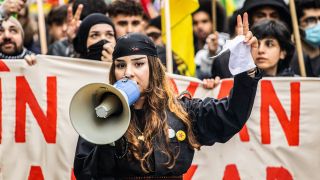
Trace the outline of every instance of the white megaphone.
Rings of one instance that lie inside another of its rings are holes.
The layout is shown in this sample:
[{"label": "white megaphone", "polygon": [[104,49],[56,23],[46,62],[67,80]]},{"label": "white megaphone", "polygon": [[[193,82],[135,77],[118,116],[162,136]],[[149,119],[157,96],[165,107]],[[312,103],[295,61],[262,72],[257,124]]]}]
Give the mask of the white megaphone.
[{"label": "white megaphone", "polygon": [[90,142],[96,144],[111,144],[122,137],[127,130],[131,119],[130,106],[137,101],[140,95],[139,87],[136,82],[125,78],[118,81],[113,85],[101,83],[94,83],[86,85],[79,89],[73,97],[69,109],[69,114],[71,122],[74,128],[81,137]]}]

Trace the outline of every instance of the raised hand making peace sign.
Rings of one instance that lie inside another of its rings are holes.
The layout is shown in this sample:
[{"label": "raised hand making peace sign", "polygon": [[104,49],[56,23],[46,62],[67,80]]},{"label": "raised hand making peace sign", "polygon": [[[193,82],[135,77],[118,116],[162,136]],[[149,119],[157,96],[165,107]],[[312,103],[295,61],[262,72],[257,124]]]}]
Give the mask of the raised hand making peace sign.
[{"label": "raised hand making peace sign", "polygon": [[79,5],[78,5],[77,9],[74,15],[73,16],[72,10],[72,6],[70,6],[68,7],[67,18],[67,34],[68,40],[70,43],[74,39],[76,35],[81,22],[80,18],[83,7],[83,5],[81,4]]},{"label": "raised hand making peace sign", "polygon": [[236,34],[239,35],[243,35],[245,36],[245,40],[244,41],[247,45],[251,46],[251,54],[254,60],[255,59],[256,59],[258,52],[258,41],[256,37],[254,36],[253,35],[251,31],[249,31],[248,14],[246,13],[244,13],[243,18],[239,15],[238,14],[237,19]]}]

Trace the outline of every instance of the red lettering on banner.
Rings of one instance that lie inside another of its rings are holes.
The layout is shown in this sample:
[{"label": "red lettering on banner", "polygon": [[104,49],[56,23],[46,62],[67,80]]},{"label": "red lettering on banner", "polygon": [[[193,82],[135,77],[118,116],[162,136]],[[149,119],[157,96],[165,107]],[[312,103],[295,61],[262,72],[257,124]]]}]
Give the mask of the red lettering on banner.
[{"label": "red lettering on banner", "polygon": [[72,167],[71,176],[71,180],[76,180],[76,178],[74,174],[74,169]]},{"label": "red lettering on banner", "polygon": [[267,167],[267,178],[265,179],[270,180],[293,180],[293,178],[289,171],[286,169],[282,167]]},{"label": "red lettering on banner", "polygon": [[231,165],[227,165],[224,172],[223,180],[240,180],[240,176],[236,165],[234,164],[229,164]]},{"label": "red lettering on banner", "polygon": [[186,90],[193,96],[194,96],[195,92],[199,85],[199,83],[195,82],[190,82]]},{"label": "red lettering on banner", "polygon": [[250,138],[247,127],[245,124],[239,133],[240,140],[243,142],[249,142],[250,140]]},{"label": "red lettering on banner", "polygon": [[183,180],[191,180],[193,176],[194,175],[196,170],[198,167],[197,165],[191,165],[187,172],[184,174],[183,175]]},{"label": "red lettering on banner", "polygon": [[[186,89],[193,97],[195,93],[195,92],[199,85],[199,83],[190,81],[190,82],[187,88]],[[170,81],[174,91],[176,94],[179,94],[179,91],[177,86],[174,80],[175,79],[170,78]]]},{"label": "red lettering on banner", "polygon": [[31,166],[31,168],[29,174],[28,180],[44,180],[44,175],[43,177],[42,171],[40,166]]},{"label": "red lettering on banner", "polygon": [[228,96],[230,93],[231,88],[232,90],[233,84],[233,80],[231,79],[229,80],[225,80],[221,81],[220,88],[217,98],[217,99],[221,99]]},{"label": "red lettering on banner", "polygon": [[44,113],[38,103],[26,79],[22,76],[18,76],[16,79],[16,123],[15,136],[16,142],[25,142],[26,114],[26,105],[28,104],[44,135],[44,137],[47,143],[55,143],[56,141],[57,114],[57,86],[56,77],[47,77],[47,111],[46,116]]},{"label": "red lettering on banner", "polygon": [[171,77],[170,80],[172,86],[175,93],[176,94],[180,93],[179,92],[177,86],[175,82]]},{"label": "red lettering on banner", "polygon": [[[234,81],[231,79],[229,80],[223,80],[220,85],[220,90],[217,97],[219,99],[221,99],[228,96],[229,95],[231,90],[233,86]],[[245,124],[244,126],[239,133],[240,139],[243,142],[248,142],[250,141],[250,137],[246,126]]]},{"label": "red lettering on banner", "polygon": [[0,60],[0,71],[3,72],[9,72],[10,70],[3,60]]},{"label": "red lettering on banner", "polygon": [[290,113],[291,111],[290,119],[287,117],[285,109],[283,108],[270,80],[262,80],[261,83],[261,128],[262,144],[270,144],[270,113],[269,111],[271,106],[278,118],[282,128],[284,132],[289,145],[292,146],[299,146],[299,136],[300,102],[300,82],[293,82],[290,84],[291,102],[291,108]]}]

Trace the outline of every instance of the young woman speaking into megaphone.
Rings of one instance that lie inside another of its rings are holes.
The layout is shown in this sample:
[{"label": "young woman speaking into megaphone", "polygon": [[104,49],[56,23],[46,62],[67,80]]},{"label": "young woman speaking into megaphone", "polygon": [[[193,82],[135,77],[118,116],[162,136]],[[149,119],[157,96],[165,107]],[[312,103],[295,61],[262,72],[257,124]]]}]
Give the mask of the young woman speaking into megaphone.
[{"label": "young woman speaking into megaphone", "polygon": [[[137,83],[141,94],[137,101],[130,107],[131,117],[129,127],[121,139],[115,142],[115,146],[109,145],[99,145],[93,144],[79,137],[74,164],[74,171],[77,179],[131,179],[140,178],[157,179],[161,178],[180,179],[190,166],[194,155],[194,151],[204,145],[212,145],[216,142],[226,142],[243,127],[250,115],[256,92],[258,82],[261,77],[255,68],[236,74],[234,78],[234,86],[230,97],[220,100],[209,97],[202,100],[185,96],[175,97],[164,68],[157,56],[155,45],[146,35],[132,33],[119,38],[114,48],[112,64],[109,77],[112,84],[125,77]],[[237,34],[244,37],[242,43],[247,47],[251,47],[247,54],[254,59],[257,54],[258,41],[249,30],[248,17],[245,13],[243,19],[238,15]]]}]

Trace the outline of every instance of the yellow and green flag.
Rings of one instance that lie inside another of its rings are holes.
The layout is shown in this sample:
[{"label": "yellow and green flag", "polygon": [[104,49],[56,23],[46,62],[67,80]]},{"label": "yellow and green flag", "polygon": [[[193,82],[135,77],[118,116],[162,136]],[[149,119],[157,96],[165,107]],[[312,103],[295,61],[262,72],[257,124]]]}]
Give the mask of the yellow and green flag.
[{"label": "yellow and green flag", "polygon": [[[172,51],[174,52],[177,66],[179,73],[188,76],[195,76],[194,48],[193,41],[193,34],[192,17],[191,15],[199,6],[198,0],[170,0],[170,10],[171,32],[171,41]],[[166,44],[166,35],[165,20],[164,7],[161,12],[163,40]]]},{"label": "yellow and green flag", "polygon": [[235,0],[220,0],[221,4],[225,7],[227,15],[227,16],[231,16],[236,9],[237,8]]}]

